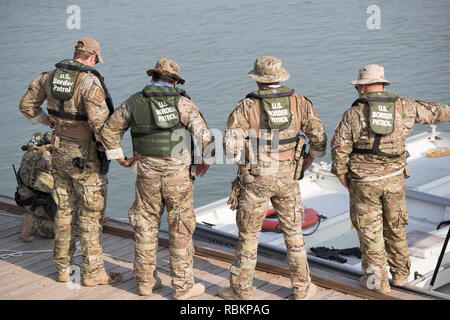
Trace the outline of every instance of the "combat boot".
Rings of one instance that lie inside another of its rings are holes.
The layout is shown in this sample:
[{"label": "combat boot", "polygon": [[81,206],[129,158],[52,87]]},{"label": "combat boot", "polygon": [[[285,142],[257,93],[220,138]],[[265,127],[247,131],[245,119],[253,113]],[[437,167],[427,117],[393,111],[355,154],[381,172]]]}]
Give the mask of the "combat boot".
[{"label": "combat boot", "polygon": [[233,289],[230,287],[221,287],[223,288],[219,288],[218,295],[220,297],[225,300],[251,300],[251,295],[242,295],[235,293]]},{"label": "combat boot", "polygon": [[84,277],[83,281],[83,285],[89,287],[98,285],[102,285],[113,284],[121,281],[122,279],[122,273],[105,272],[97,276],[89,277]]},{"label": "combat boot", "polygon": [[62,272],[61,271],[58,275],[57,281],[60,282],[68,282],[70,277],[68,273]]},{"label": "combat boot", "polygon": [[[360,278],[360,284],[363,288],[377,292],[385,294],[389,294],[391,292],[389,282],[381,282],[378,289],[376,286],[369,278],[369,276],[364,276]],[[369,284],[370,282],[370,286]]]},{"label": "combat boot", "polygon": [[392,284],[395,286],[401,287],[407,284],[408,282],[408,276],[398,275],[399,276],[395,275],[393,277]]},{"label": "combat boot", "polygon": [[309,300],[313,298],[315,296],[317,289],[316,285],[312,283],[310,283],[310,284],[305,292],[301,294],[295,290],[294,291],[294,300]]},{"label": "combat boot", "polygon": [[32,215],[28,213],[24,213],[22,217],[21,230],[21,236],[23,241],[26,242],[32,242],[34,239],[32,232],[32,225],[33,219]]},{"label": "combat boot", "polygon": [[175,300],[187,300],[201,295],[205,293],[205,288],[203,284],[199,283],[195,283],[193,287],[189,290],[180,292],[175,292],[174,295]]},{"label": "combat boot", "polygon": [[162,283],[161,279],[157,276],[155,276],[155,282],[152,287],[149,283],[143,282],[138,282],[138,291],[139,295],[144,296],[149,296],[152,294],[153,290],[157,290],[161,288],[162,288]]}]

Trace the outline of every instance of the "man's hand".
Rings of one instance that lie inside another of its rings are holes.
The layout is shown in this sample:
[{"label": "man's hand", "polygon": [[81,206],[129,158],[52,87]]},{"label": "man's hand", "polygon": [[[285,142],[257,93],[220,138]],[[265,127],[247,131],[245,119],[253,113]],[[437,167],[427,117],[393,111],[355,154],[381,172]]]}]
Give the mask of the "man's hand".
[{"label": "man's hand", "polygon": [[48,116],[45,117],[45,118],[40,121],[40,123],[44,125],[49,126],[50,126],[51,128],[52,124],[50,121]]},{"label": "man's hand", "polygon": [[133,157],[129,159],[125,158],[122,158],[116,159],[119,164],[124,167],[128,167],[132,166],[133,162],[134,163],[136,156]]},{"label": "man's hand", "polygon": [[340,174],[337,176],[340,181],[345,188],[349,189],[348,184],[349,184],[349,180],[348,179],[347,174]]},{"label": "man's hand", "polygon": [[303,166],[303,171],[306,172],[306,171],[312,164],[315,158],[313,157],[309,154],[308,154],[307,158],[304,159]]},{"label": "man's hand", "polygon": [[197,165],[196,168],[196,176],[198,176],[202,177],[207,171],[209,169],[209,165],[204,163]]},{"label": "man's hand", "polygon": [[101,223],[104,224],[108,222],[109,220],[109,218],[107,214],[105,212],[101,218]]}]

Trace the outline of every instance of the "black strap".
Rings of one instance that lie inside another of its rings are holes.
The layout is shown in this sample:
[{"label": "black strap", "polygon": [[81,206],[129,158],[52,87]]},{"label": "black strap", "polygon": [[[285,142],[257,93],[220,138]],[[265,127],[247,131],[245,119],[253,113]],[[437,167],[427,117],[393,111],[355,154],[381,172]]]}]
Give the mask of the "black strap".
[{"label": "black strap", "polygon": [[269,94],[259,95],[253,92],[247,95],[246,98],[259,99],[269,98],[288,97],[294,94],[294,89],[289,90],[291,91],[278,93],[273,94]]},{"label": "black strap", "polygon": [[61,118],[70,120],[83,121],[87,121],[88,119],[87,115],[82,115],[72,114],[64,112],[61,113],[61,112],[49,109],[48,110],[48,114]]},{"label": "black strap", "polygon": [[[297,141],[299,137],[299,135],[296,135],[296,136],[289,138],[278,140],[278,145],[282,145],[292,143]],[[265,143],[262,143],[269,146],[272,145],[272,140],[256,138],[254,137],[249,137],[246,139],[250,139],[253,143],[253,141],[259,144],[260,141],[265,141]]]},{"label": "black strap", "polygon": [[381,137],[381,135],[376,134],[374,144],[372,148],[373,149],[361,149],[357,148],[353,149],[352,154],[354,153],[361,154],[374,154],[384,156],[390,158],[398,158],[402,156],[402,155],[406,153],[404,152],[400,154],[389,154],[382,151],[379,148]]},{"label": "black strap", "polygon": [[360,98],[356,99],[352,104],[353,107],[359,103],[379,102],[395,102],[398,100],[398,96],[397,96],[393,98],[383,97],[378,97]]}]

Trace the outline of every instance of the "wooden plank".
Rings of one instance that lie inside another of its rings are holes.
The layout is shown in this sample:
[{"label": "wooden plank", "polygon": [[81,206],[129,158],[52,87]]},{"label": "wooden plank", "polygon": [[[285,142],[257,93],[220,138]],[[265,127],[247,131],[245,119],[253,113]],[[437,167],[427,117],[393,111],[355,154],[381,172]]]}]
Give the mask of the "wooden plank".
[{"label": "wooden plank", "polygon": [[18,206],[13,198],[0,195],[0,209],[8,212],[22,214],[27,211],[22,207]]},{"label": "wooden plank", "polygon": [[[100,291],[109,286],[86,287],[82,286],[80,289],[64,290],[60,290],[63,288],[51,288],[42,292],[39,299],[72,299],[81,297],[85,295],[94,294],[98,291]],[[129,244],[125,241],[116,241],[119,240],[116,236],[112,236],[108,237],[105,237],[105,240],[111,241],[113,243],[115,242],[120,244],[110,249],[110,253],[115,256],[122,258],[128,257],[129,253]],[[129,263],[113,259],[107,256],[104,256],[104,263],[105,267],[108,271],[117,272],[124,272],[129,269],[124,266],[129,265]]]},{"label": "wooden plank", "polygon": [[[206,284],[212,289],[218,290],[216,283],[222,283],[229,286],[229,274],[228,269],[234,257],[234,252],[233,248],[226,248],[194,240],[194,246],[196,251],[194,268],[199,267],[196,271],[195,275],[199,281],[206,280]],[[360,288],[358,279],[352,278],[335,271],[327,270],[311,267],[312,279],[314,283],[320,287],[336,290],[339,292],[331,291],[326,294],[331,298],[348,298],[348,293],[352,297],[356,296],[373,299],[411,299],[424,298],[417,295],[407,293],[394,289],[390,295],[383,295],[375,292]],[[290,273],[285,262],[278,261],[264,257],[258,257],[258,262],[256,268],[260,273],[261,278],[255,277],[255,281],[256,285],[264,289],[269,288],[271,292],[266,297],[281,293],[288,297],[292,289],[287,286],[278,290],[273,289],[277,280],[273,280],[266,281],[269,273],[281,276],[288,278]],[[104,227],[104,232],[133,239],[134,233],[131,227],[127,224],[110,221]],[[160,258],[158,251],[158,263],[157,270],[160,272],[167,272],[167,280],[170,281],[170,277],[168,277],[169,267],[169,255],[168,250],[157,248],[166,254]],[[159,243],[160,247],[167,247],[169,243],[167,232],[160,232],[159,239]],[[117,245],[114,237],[105,239],[103,243],[105,249],[114,249]],[[13,232],[4,236],[2,231],[0,234],[0,244],[3,239],[11,239],[18,236]],[[136,294],[128,292],[118,296],[123,297],[128,296],[136,298]],[[131,288],[131,292],[137,291],[132,281],[128,281]],[[5,264],[0,261],[0,273]],[[209,295],[204,298],[218,298],[213,295]],[[46,287],[48,284],[44,281],[41,286]],[[12,203],[6,204],[10,206],[17,207]],[[131,251],[134,256],[134,250],[131,245]],[[6,264],[6,269],[10,268],[10,264]],[[105,259],[106,263],[114,263]],[[20,233],[20,227],[16,230]],[[35,282],[34,286],[39,285]],[[222,277],[216,277],[222,274]],[[12,244],[13,242],[5,242]]]},{"label": "wooden plank", "polygon": [[19,220],[13,220],[15,221],[11,221],[0,224],[0,233],[6,232],[8,229],[13,228],[21,228],[21,221]]}]

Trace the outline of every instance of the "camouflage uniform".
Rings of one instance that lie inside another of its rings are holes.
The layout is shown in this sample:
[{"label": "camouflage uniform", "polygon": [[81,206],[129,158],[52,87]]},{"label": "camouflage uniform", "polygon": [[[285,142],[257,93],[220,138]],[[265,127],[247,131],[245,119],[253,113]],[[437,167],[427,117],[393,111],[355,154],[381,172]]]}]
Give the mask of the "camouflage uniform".
[{"label": "camouflage uniform", "polygon": [[[52,145],[52,169],[54,181],[53,197],[58,207],[56,219],[56,233],[54,247],[54,259],[60,275],[65,275],[69,274],[70,260],[69,250],[72,230],[78,213],[83,266],[82,271],[85,282],[105,276],[100,238],[100,219],[104,212],[106,201],[106,177],[100,173],[100,165],[96,154],[97,150],[96,144],[91,138],[93,134],[98,134],[109,114],[109,110],[105,101],[105,93],[98,78],[90,72],[79,72],[71,99],[64,101],[61,110],[61,101],[52,95],[53,77],[57,69],[49,72],[43,72],[31,83],[27,92],[23,97],[19,105],[20,110],[33,124],[41,122],[46,119],[50,120],[55,133]],[[85,169],[80,169],[74,166],[75,158],[85,159]],[[77,42],[76,48],[87,48],[88,43],[94,39],[83,39]],[[57,115],[58,111],[77,117],[73,119],[63,118]],[[49,116],[41,109],[41,104],[47,99]],[[98,43],[98,52],[93,51],[101,61]],[[76,120],[82,117],[86,117],[84,121]]]},{"label": "camouflage uniform", "polygon": [[[239,239],[233,263],[230,269],[230,284],[236,298],[251,298],[253,276],[257,260],[258,237],[267,213],[269,198],[277,214],[287,249],[288,264],[291,272],[291,280],[295,297],[302,298],[307,294],[311,283],[305,245],[301,229],[304,213],[298,181],[294,179],[295,162],[292,149],[284,152],[258,155],[258,160],[254,162],[259,168],[259,174],[248,173],[248,166],[242,163],[239,164],[241,179],[243,183],[242,189],[239,194],[236,217],[236,221],[239,231]],[[235,162],[239,154],[245,153],[245,160],[252,162],[249,158],[249,148],[246,144],[253,128],[252,119],[260,119],[262,112],[258,110],[260,104],[254,98],[245,98],[235,108],[229,117],[224,142],[224,148],[228,159],[233,158]],[[300,130],[306,134],[310,140],[310,154],[314,157],[321,157],[325,155],[327,137],[319,117],[310,99],[295,93],[291,98],[291,112],[296,123],[287,129],[291,136],[296,136]],[[287,71],[276,73],[281,62],[273,57],[261,57],[255,61],[255,70],[259,67],[259,73],[265,73],[261,79],[253,78],[259,82],[275,82],[287,80]],[[261,129],[269,128],[267,121],[262,121],[258,124]],[[264,88],[278,89],[278,85],[270,85]],[[231,299],[233,295],[223,295],[219,292],[222,297]]]},{"label": "camouflage uniform", "polygon": [[[384,155],[355,153],[354,149],[367,148],[374,145],[376,134],[370,129],[369,120],[369,109],[367,103],[357,103],[345,112],[341,121],[336,128],[331,144],[332,152],[332,167],[331,172],[339,176],[347,176],[349,180],[350,210],[351,220],[358,233],[362,255],[362,268],[368,277],[375,275],[379,278],[381,287],[374,289],[389,290],[388,274],[385,262],[389,264],[394,281],[407,278],[410,270],[410,265],[408,245],[405,228],[408,223],[408,217],[405,194],[406,194],[405,178],[410,177],[406,162],[405,137],[413,131],[414,123],[431,124],[450,120],[450,107],[436,103],[429,103],[417,100],[399,98],[395,103],[394,131],[380,140],[393,153],[401,155],[391,158]],[[389,84],[383,77],[380,81]],[[376,67],[384,73],[384,69]]]},{"label": "camouflage uniform", "polygon": [[[135,154],[136,158],[135,163],[137,172],[136,187],[136,198],[128,213],[130,222],[135,232],[135,253],[134,272],[139,288],[154,288],[157,279],[155,270],[157,259],[158,233],[165,206],[168,213],[169,243],[172,286],[175,291],[175,297],[189,291],[194,286],[193,263],[194,248],[192,238],[196,225],[196,220],[193,207],[193,198],[194,186],[190,176],[191,154],[190,149],[184,149],[180,154],[160,157]],[[106,149],[107,159],[120,159],[124,157],[120,144],[121,138],[133,121],[132,104],[134,95],[119,106],[105,124],[101,132],[102,141]],[[193,102],[188,98],[181,96],[177,106],[182,124],[197,141],[203,152],[212,140],[212,136],[202,115]],[[177,74],[179,69],[175,62],[163,57],[157,64],[163,69],[168,69]]]}]

